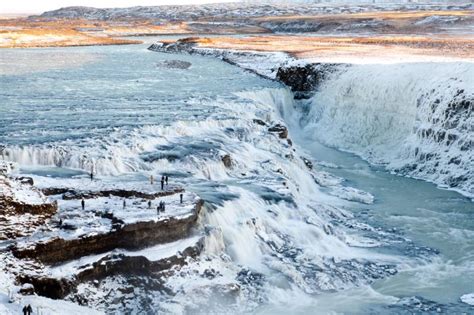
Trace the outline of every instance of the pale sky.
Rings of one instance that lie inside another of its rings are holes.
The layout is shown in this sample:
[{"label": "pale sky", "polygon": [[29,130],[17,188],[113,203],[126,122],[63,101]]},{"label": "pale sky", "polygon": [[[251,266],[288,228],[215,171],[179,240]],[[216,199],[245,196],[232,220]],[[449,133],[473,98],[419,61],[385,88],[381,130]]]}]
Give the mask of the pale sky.
[{"label": "pale sky", "polygon": [[74,6],[108,7],[121,7],[142,6],[163,5],[196,4],[222,2],[236,2],[236,0],[0,0],[0,14],[17,13],[40,13],[51,10],[57,9],[61,7]]}]

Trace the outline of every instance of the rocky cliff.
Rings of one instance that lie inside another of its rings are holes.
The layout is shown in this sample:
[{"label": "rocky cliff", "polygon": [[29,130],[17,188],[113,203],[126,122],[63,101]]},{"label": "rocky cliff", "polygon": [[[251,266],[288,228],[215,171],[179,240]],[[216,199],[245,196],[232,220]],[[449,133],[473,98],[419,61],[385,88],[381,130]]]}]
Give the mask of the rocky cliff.
[{"label": "rocky cliff", "polygon": [[[2,271],[21,285],[20,294],[36,294],[55,299],[78,299],[83,302],[86,297],[77,292],[79,285],[112,277],[139,277],[145,282],[153,280],[160,290],[166,290],[162,285],[160,273],[171,268],[182,266],[191,258],[198,257],[203,247],[202,235],[194,235],[193,230],[203,205],[202,200],[178,186],[168,185],[162,191],[149,184],[137,190],[128,190],[115,184],[110,187],[97,181],[85,192],[81,180],[72,180],[66,185],[60,186],[50,182],[44,183],[39,180],[37,189],[33,184],[36,179],[8,177],[5,172],[0,177],[0,224],[3,238],[8,240],[8,246],[2,245],[0,252],[3,262],[0,266]],[[166,201],[166,208],[155,208],[157,201]],[[182,202],[178,194],[183,194]],[[84,205],[81,210],[81,199]],[[15,222],[23,222],[20,226]]]}]

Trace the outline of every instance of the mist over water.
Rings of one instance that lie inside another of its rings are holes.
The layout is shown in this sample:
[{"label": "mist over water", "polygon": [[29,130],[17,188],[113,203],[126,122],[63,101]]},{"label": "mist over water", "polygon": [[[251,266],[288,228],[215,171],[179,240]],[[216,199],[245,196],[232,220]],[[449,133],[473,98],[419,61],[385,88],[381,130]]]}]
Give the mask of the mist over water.
[{"label": "mist over water", "polygon": [[[201,258],[184,267],[181,272],[167,279],[167,285],[177,294],[171,297],[158,294],[150,298],[157,309],[178,313],[204,305],[217,312],[255,312],[264,314],[322,312],[364,313],[394,310],[402,313],[414,310],[414,295],[428,300],[422,305],[445,311],[465,311],[467,306],[460,303],[459,296],[474,291],[473,238],[474,226],[472,202],[455,192],[438,189],[432,184],[389,174],[382,168],[372,166],[356,156],[329,148],[319,143],[351,150],[343,145],[347,135],[338,134],[339,104],[350,107],[345,99],[331,104],[330,90],[321,90],[310,104],[296,103],[286,88],[214,59],[194,56],[164,54],[147,51],[145,46],[128,46],[55,49],[74,59],[88,61],[68,64],[41,54],[42,63],[52,65],[38,71],[1,74],[0,141],[3,149],[0,157],[19,163],[21,173],[64,178],[85,176],[93,168],[99,179],[122,181],[131,184],[146,181],[150,174],[168,173],[171,179],[198,193],[207,203],[196,233],[206,234],[205,250]],[[293,145],[268,132],[267,127],[278,122],[288,124]],[[377,108],[382,118],[384,111],[392,113],[393,124],[408,132],[413,128],[409,119],[394,117],[394,108]],[[234,285],[239,286],[239,296],[234,300],[223,294],[223,299],[203,293],[203,287],[217,288],[218,292],[231,292]],[[163,61],[175,59],[191,62],[189,70],[157,66]],[[15,51],[21,59],[35,58],[37,50]],[[209,269],[215,270],[215,276],[204,279],[196,276],[196,271],[202,272]],[[231,155],[232,167],[227,169],[220,159],[227,154]],[[313,161],[314,170],[308,169],[302,157]],[[362,126],[354,123],[350,127],[363,133]],[[352,103],[360,91],[354,86]],[[254,119],[264,120],[269,126],[261,126]],[[408,118],[413,116],[410,110],[401,110]],[[371,108],[353,113],[373,111],[376,101]],[[393,131],[392,140],[403,134]],[[366,119],[353,116],[355,122]],[[370,103],[367,95],[364,103]]]}]

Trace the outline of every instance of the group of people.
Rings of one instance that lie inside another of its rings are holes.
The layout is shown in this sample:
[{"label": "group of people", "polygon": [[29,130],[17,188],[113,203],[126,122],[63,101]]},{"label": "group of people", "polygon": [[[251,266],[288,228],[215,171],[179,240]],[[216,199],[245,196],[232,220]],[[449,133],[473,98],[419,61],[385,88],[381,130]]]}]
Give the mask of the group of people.
[{"label": "group of people", "polygon": [[[162,175],[161,180],[161,190],[164,190],[164,186],[165,184],[168,185],[168,181],[169,177],[164,175]],[[90,176],[90,180],[93,181],[94,179],[94,173],[92,170],[89,175]],[[153,186],[154,182],[154,178],[152,174],[150,177],[150,182]]]},{"label": "group of people", "polygon": [[[167,187],[168,183],[168,179],[169,179],[167,175],[162,175],[161,180],[161,190],[164,190],[165,183]],[[150,177],[150,184],[153,185],[154,183],[154,178],[152,174]]]},{"label": "group of people", "polygon": [[22,310],[24,315],[28,315],[32,314],[33,311],[31,305],[27,305],[27,306],[25,305]]},{"label": "group of people", "polygon": [[[161,190],[164,190],[164,184],[168,185],[168,180],[169,180],[168,176],[163,175],[161,178]],[[166,206],[164,201],[160,201],[160,202],[157,208],[157,213],[164,212],[165,210],[165,206]],[[81,200],[81,204],[82,210],[85,210],[85,200],[83,197]],[[152,174],[150,177],[150,184],[154,185],[154,178]],[[183,201],[183,193],[180,193],[180,202],[182,205]],[[152,206],[152,202],[150,199],[148,202],[148,208],[152,209],[151,208]],[[124,199],[123,202],[123,207],[125,210],[126,206],[126,199]],[[91,182],[93,179],[93,172],[91,172],[90,174]]]},{"label": "group of people", "polygon": [[160,201],[158,206],[157,209],[157,214],[161,213],[159,212],[164,212],[165,210],[165,203],[164,201]]}]

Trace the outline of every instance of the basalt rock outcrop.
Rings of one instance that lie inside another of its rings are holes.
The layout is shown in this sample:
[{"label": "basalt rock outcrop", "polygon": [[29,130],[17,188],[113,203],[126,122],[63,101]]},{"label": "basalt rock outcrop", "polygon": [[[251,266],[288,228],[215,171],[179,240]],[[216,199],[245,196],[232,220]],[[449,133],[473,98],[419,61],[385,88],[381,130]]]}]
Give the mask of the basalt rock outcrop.
[{"label": "basalt rock outcrop", "polygon": [[225,154],[227,155],[224,155],[221,159],[223,163],[226,168],[231,168],[232,166],[232,159],[230,155],[229,154]]},{"label": "basalt rock outcrop", "polygon": [[58,209],[57,202],[49,200],[37,189],[29,184],[29,180],[21,180],[8,177],[4,175],[0,175],[0,240],[6,240],[28,235],[34,231],[55,215]]},{"label": "basalt rock outcrop", "polygon": [[105,189],[96,191],[82,190],[78,190],[70,188],[63,188],[50,187],[41,189],[44,194],[48,196],[53,195],[61,195],[64,200],[82,199],[80,198],[88,199],[100,197],[109,197],[113,196],[125,198],[133,198],[154,199],[162,197],[180,193],[184,191],[184,189],[180,187],[175,187],[171,189],[167,189],[166,191],[150,192],[146,192],[134,190],[118,189]]},{"label": "basalt rock outcrop", "polygon": [[[127,279],[139,278],[145,283],[151,282],[165,293],[168,289],[162,283],[163,272],[171,272],[187,263],[188,259],[197,257],[202,251],[204,244],[202,237],[193,229],[204,203],[198,196],[174,184],[170,184],[161,189],[161,185],[143,182],[135,183],[134,189],[126,189],[128,184],[96,181],[90,183],[88,190],[81,190],[84,183],[82,179],[60,180],[48,187],[54,180],[43,181],[39,178],[10,178],[0,174],[0,239],[8,240],[0,250],[1,259],[7,259],[2,272],[10,272],[17,285],[23,285],[20,294],[36,294],[55,299],[83,299],[77,289],[80,284],[93,284],[102,279],[120,277]],[[80,206],[82,197],[86,200],[85,207]],[[166,208],[155,207],[166,201]],[[41,190],[32,185],[37,181]]]},{"label": "basalt rock outcrop", "polygon": [[294,99],[306,99],[311,97],[321,83],[331,74],[341,69],[341,65],[322,63],[316,63],[314,64],[308,64],[300,66],[283,66],[278,68],[276,75],[276,79],[289,87],[294,94]]},{"label": "basalt rock outcrop", "polygon": [[[80,283],[95,281],[99,281],[105,278],[117,275],[132,276],[144,276],[157,279],[159,282],[161,277],[159,273],[175,266],[181,266],[185,265],[188,258],[195,258],[200,254],[203,248],[203,243],[202,239],[195,244],[184,249],[174,255],[155,260],[151,260],[143,256],[130,256],[126,254],[111,254],[104,257],[93,263],[83,266],[78,269],[76,274],[68,275],[65,277],[56,278],[45,275],[21,275],[17,278],[18,282],[32,285],[34,292],[39,295],[55,299],[63,299],[68,295],[75,292]],[[159,289],[167,290],[164,286]]]},{"label": "basalt rock outcrop", "polygon": [[288,136],[288,131],[287,127],[281,124],[277,124],[273,126],[269,128],[268,127],[268,131],[272,133],[277,133],[280,138],[282,139],[286,139]]},{"label": "basalt rock outcrop", "polygon": [[36,244],[34,247],[20,248],[16,247],[12,249],[13,254],[18,258],[25,258],[36,259],[47,264],[55,264],[89,255],[103,253],[117,248],[132,249],[138,249],[157,244],[171,242],[188,236],[200,212],[203,202],[200,200],[196,205],[194,213],[188,217],[176,219],[172,217],[168,220],[153,222],[138,222],[121,226],[107,233],[83,237],[69,240],[58,238]]},{"label": "basalt rock outcrop", "polygon": [[[335,72],[342,71],[351,65],[345,64],[319,63],[294,64],[282,64],[281,61],[276,61],[272,68],[264,71],[258,69],[258,67],[247,66],[248,60],[252,60],[254,64],[258,64],[271,56],[271,53],[262,53],[247,51],[241,51],[221,49],[204,48],[200,45],[206,46],[206,38],[188,37],[190,38],[179,39],[175,41],[166,41],[154,44],[149,47],[149,50],[170,53],[177,53],[196,54],[216,57],[230,64],[235,65],[268,79],[274,79],[288,86],[294,94],[294,99],[307,99],[311,97],[323,81]],[[292,60],[289,56],[287,60]]]},{"label": "basalt rock outcrop", "polygon": [[148,49],[153,51],[157,51],[171,53],[186,53],[190,54],[194,53],[193,48],[197,46],[195,41],[199,38],[194,37],[190,37],[188,38],[180,39],[174,42],[168,42],[152,44]]},{"label": "basalt rock outcrop", "polygon": [[7,212],[21,214],[28,213],[36,215],[45,215],[52,216],[57,210],[57,203],[49,200],[37,189],[30,184],[34,181],[30,178],[10,178],[0,175],[0,213],[5,213]]}]

